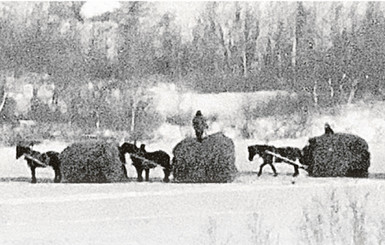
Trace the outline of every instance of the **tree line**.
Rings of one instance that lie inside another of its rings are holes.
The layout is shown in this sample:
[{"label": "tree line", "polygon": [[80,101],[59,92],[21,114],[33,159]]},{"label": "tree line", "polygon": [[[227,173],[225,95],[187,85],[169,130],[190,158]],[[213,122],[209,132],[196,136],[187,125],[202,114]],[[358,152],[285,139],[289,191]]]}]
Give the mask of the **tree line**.
[{"label": "tree line", "polygon": [[[42,83],[54,83],[54,91],[50,108],[55,108],[62,100],[69,106],[67,120],[79,123],[93,117],[96,125],[108,117],[105,112],[113,107],[127,118],[129,127],[133,129],[136,113],[141,107],[144,112],[150,103],[150,98],[143,99],[143,88],[160,81],[171,82],[202,92],[246,92],[262,90],[286,90],[298,93],[314,107],[333,106],[353,102],[358,99],[373,98],[384,99],[385,53],[384,35],[385,31],[384,3],[378,2],[203,2],[188,30],[182,28],[175,13],[167,12],[155,17],[156,2],[121,2],[119,9],[87,19],[80,13],[85,2],[2,2],[0,10],[0,65],[2,72],[16,77],[30,73],[47,74],[49,78],[33,80],[35,93]],[[121,101],[111,101],[114,93],[120,95]]]}]

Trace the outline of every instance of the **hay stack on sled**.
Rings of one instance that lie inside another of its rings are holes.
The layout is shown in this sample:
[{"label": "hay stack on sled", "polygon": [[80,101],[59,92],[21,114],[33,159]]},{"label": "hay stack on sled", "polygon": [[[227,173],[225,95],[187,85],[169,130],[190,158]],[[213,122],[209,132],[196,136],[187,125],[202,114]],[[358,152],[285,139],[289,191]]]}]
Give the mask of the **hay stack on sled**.
[{"label": "hay stack on sled", "polygon": [[60,155],[62,174],[62,182],[71,183],[101,183],[118,182],[124,180],[124,173],[122,164],[119,158],[119,151],[115,144],[102,141],[85,141],[83,142],[75,143],[67,147]]},{"label": "hay stack on sled", "polygon": [[368,169],[370,165],[370,155],[367,142],[363,139],[355,135],[338,133],[337,134],[323,135],[309,139],[309,144],[303,149],[304,153],[304,157],[303,159],[304,163],[309,165],[308,172],[310,176],[319,177],[335,177],[339,176],[354,177],[368,177]]},{"label": "hay stack on sled", "polygon": [[232,140],[221,133],[217,133],[204,138],[202,142],[198,142],[196,138],[187,138],[177,144],[173,150],[174,159],[173,160],[173,171],[174,181],[179,182],[189,182],[198,183],[200,182],[215,183],[231,182],[235,177],[237,170],[235,164],[235,155],[234,144]]}]

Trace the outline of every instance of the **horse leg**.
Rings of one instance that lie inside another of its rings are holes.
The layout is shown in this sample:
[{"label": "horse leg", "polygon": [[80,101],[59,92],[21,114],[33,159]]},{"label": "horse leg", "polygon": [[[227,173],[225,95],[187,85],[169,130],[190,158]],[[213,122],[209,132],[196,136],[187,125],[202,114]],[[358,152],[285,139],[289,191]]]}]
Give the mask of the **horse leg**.
[{"label": "horse leg", "polygon": [[275,157],[270,155],[266,156],[266,163],[270,165],[270,166],[273,171],[273,176],[277,176],[277,172],[276,169],[273,164],[275,161]]},{"label": "horse leg", "polygon": [[276,171],[276,169],[273,164],[274,163],[269,163],[269,165],[270,165],[272,169],[274,174],[272,175],[277,176],[278,175]]},{"label": "horse leg", "polygon": [[137,173],[137,179],[140,183],[141,182],[143,181],[142,174],[143,169],[141,167],[137,166],[135,166]]},{"label": "horse leg", "polygon": [[258,176],[261,176],[263,167],[268,163],[264,163],[260,165],[260,170],[259,168]]},{"label": "horse leg", "polygon": [[164,177],[163,181],[167,183],[169,182],[169,179],[170,171],[167,169],[162,170],[164,171]]},{"label": "horse leg", "polygon": [[122,167],[125,178],[128,178],[127,170],[125,165],[123,164],[122,163]]},{"label": "horse leg", "polygon": [[60,169],[59,167],[55,167],[54,169],[55,175],[54,179],[54,183],[60,183],[61,179],[61,174]]},{"label": "horse leg", "polygon": [[37,167],[31,166],[31,170],[32,178],[31,183],[36,183],[35,168]]},{"label": "horse leg", "polygon": [[295,177],[299,175],[299,173],[298,166],[294,166],[295,174],[294,172],[293,177]]},{"label": "horse leg", "polygon": [[149,175],[150,169],[145,169],[145,180],[148,181],[149,181]]}]

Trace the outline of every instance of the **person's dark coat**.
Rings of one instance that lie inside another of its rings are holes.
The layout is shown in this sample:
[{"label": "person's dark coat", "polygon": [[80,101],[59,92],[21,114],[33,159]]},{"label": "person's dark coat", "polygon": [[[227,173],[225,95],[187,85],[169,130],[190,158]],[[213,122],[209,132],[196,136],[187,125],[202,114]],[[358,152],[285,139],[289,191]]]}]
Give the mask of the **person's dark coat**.
[{"label": "person's dark coat", "polygon": [[325,134],[334,134],[334,131],[333,131],[328,123],[326,123],[324,127],[325,131]]},{"label": "person's dark coat", "polygon": [[202,137],[204,132],[208,127],[206,120],[203,116],[201,112],[202,111],[197,111],[196,115],[195,116],[192,121],[194,130],[195,130],[196,136],[199,142],[203,141],[202,140]]}]

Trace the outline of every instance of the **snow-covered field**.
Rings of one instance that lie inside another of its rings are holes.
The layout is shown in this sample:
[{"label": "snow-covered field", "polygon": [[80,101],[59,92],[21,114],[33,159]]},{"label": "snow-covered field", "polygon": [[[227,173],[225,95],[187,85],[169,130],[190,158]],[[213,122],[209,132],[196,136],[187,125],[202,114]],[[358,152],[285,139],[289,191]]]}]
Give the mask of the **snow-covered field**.
[{"label": "snow-covered field", "polygon": [[[52,169],[37,169],[38,184],[30,184],[30,172],[24,160],[15,160],[15,148],[0,148],[0,244],[252,244],[380,244],[385,241],[385,214],[383,210],[385,185],[383,159],[384,146],[378,143],[370,145],[372,156],[371,177],[367,179],[335,178],[311,178],[306,176],[306,172],[301,172],[295,184],[291,184],[293,168],[283,164],[277,164],[278,177],[273,177],[268,166],[262,176],[258,178],[255,173],[258,169],[258,159],[251,163],[247,161],[247,146],[258,142],[254,140],[235,140],[237,157],[236,164],[241,173],[233,183],[225,184],[166,184],[161,182],[162,173],[161,168],[151,172],[152,183],[139,183],[134,180],[135,172],[133,166],[127,165],[131,181],[126,183],[104,184],[53,184],[52,179],[54,175]],[[57,142],[45,142],[33,148],[40,151],[53,150],[62,151],[68,144]],[[153,142],[147,146],[149,150],[163,149],[170,153],[175,142]],[[278,145],[292,145],[303,147],[308,139],[287,140],[271,143]]]},{"label": "snow-covered field", "polygon": [[[240,139],[236,128],[211,127],[209,133],[213,133],[217,130],[224,130],[225,134],[235,141],[236,165],[240,173],[232,184],[190,184],[162,183],[163,171],[158,167],[150,173],[151,182],[135,182],[135,170],[129,163],[127,167],[130,181],[126,183],[104,184],[52,184],[54,174],[51,168],[37,170],[38,184],[30,184],[30,171],[24,159],[15,160],[15,148],[4,147],[0,149],[0,244],[187,244],[383,244],[385,240],[385,213],[383,209],[385,202],[385,166],[384,161],[385,143],[383,139],[385,128],[383,103],[371,108],[363,104],[357,108],[346,108],[340,115],[316,117],[312,122],[306,137],[273,141],[268,143],[278,146],[295,146],[301,148],[305,146],[309,137],[322,134],[323,124],[328,121],[337,132],[356,133],[368,141],[371,158],[370,177],[366,179],[338,178],[309,178],[305,171],[300,171],[300,175],[292,185],[293,167],[281,163],[276,165],[279,176],[273,177],[267,165],[261,178],[256,176],[261,159],[256,159],[252,162],[247,161],[247,145],[265,143],[262,135],[257,139],[248,140]],[[182,129],[175,126],[163,125],[154,140],[146,143],[148,151],[162,149],[172,155],[172,149],[185,135],[194,135],[191,128]],[[35,150],[43,151],[54,150],[61,152],[69,143],[47,141],[35,146]],[[261,120],[256,123],[258,127],[269,129]]]}]

